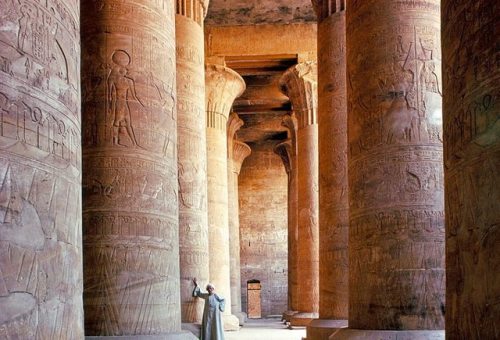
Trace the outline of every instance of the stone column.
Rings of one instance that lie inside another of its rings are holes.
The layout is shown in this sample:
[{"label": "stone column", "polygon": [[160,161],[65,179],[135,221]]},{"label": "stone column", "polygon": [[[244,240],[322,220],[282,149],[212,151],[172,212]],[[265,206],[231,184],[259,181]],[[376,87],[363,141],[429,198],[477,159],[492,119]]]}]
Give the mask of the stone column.
[{"label": "stone column", "polygon": [[443,171],[441,120],[441,96],[440,9],[438,0],[423,2],[386,0],[380,1],[368,0],[350,3],[346,12],[349,125],[348,137],[349,147],[348,167],[349,189],[349,324],[350,330],[341,330],[334,335],[343,339],[361,336],[372,338],[398,337],[435,339],[444,337],[444,311],[445,305]]},{"label": "stone column", "polygon": [[297,161],[296,157],[297,153],[296,137],[297,127],[297,120],[294,113],[287,115],[283,118],[282,125],[286,127],[288,136],[287,140],[277,145],[274,150],[276,154],[278,154],[282,160],[288,177],[287,195],[288,227],[287,233],[288,253],[288,310],[284,312],[282,318],[285,323],[289,323],[293,315],[297,313],[298,284],[297,279],[297,248],[298,236],[297,213]]},{"label": "stone column", "polygon": [[82,18],[83,82],[86,86],[83,108],[83,148],[84,170],[83,187],[84,297],[86,334],[98,336],[172,334],[181,330],[180,288],[179,279],[178,206],[176,95],[174,16],[174,3],[165,1],[125,1],[82,1]]},{"label": "stone column", "polygon": [[319,297],[319,257],[318,212],[318,159],[317,90],[317,72],[316,63],[310,62],[305,62],[292,67],[286,71],[280,80],[280,87],[282,92],[289,97],[298,122],[297,137],[297,182],[298,200],[297,204],[298,218],[297,271],[297,313],[291,317],[291,326],[305,326],[313,319],[318,317]]},{"label": "stone column", "polygon": [[243,161],[250,155],[251,151],[250,147],[246,144],[235,139],[232,146],[232,152],[229,152],[228,187],[229,226],[230,246],[231,291],[232,312],[239,320],[240,325],[244,324],[247,315],[242,311],[241,300],[241,279],[240,256],[240,237],[239,214],[239,201],[238,178]]},{"label": "stone column", "polygon": [[224,314],[224,330],[239,330],[239,319],[231,314],[230,261],[228,211],[228,188],[227,135],[227,121],[234,99],[242,94],[245,88],[244,80],[234,71],[226,67],[218,65],[207,65],[205,70],[206,84],[207,137],[208,205],[209,245],[210,257],[210,280],[215,285],[217,293],[226,299],[226,308]]},{"label": "stone column", "polygon": [[178,119],[177,126],[179,182],[179,236],[181,301],[182,323],[202,323],[204,300],[192,297],[193,285],[192,279],[197,278],[199,282],[209,282],[209,251],[208,247],[206,143],[205,87],[204,52],[204,42],[203,21],[209,1],[204,2],[200,0],[177,0],[175,21],[176,27],[177,115]]},{"label": "stone column", "polygon": [[83,338],[81,213],[80,72],[80,14],[79,1],[59,0],[57,10],[46,2],[0,0],[0,130],[0,339],[62,338],[67,339]]},{"label": "stone column", "polygon": [[500,73],[498,69],[499,54],[498,47],[498,35],[500,4],[496,1],[447,1],[442,1],[443,38],[443,103],[446,194],[446,240],[447,244],[446,265],[447,277],[446,292],[446,335],[448,339],[494,339],[500,337],[498,321],[500,317],[500,260],[499,248],[500,240],[499,219],[500,185],[500,107],[498,101],[500,97]]},{"label": "stone column", "polygon": [[319,252],[319,319],[312,322],[307,329],[307,340],[323,339],[333,333],[336,328],[347,327],[348,309],[348,220],[347,135],[346,63],[345,22],[345,0],[324,0],[317,3],[318,23],[318,119],[319,133],[318,137],[319,163],[319,233],[320,237]]},{"label": "stone column", "polygon": [[251,151],[250,147],[246,144],[236,140],[235,135],[236,131],[244,124],[235,112],[230,114],[227,126],[228,164],[228,218],[230,246],[230,268],[231,306],[232,312],[239,320],[239,324],[243,325],[247,315],[242,311],[241,298],[241,279],[240,256],[240,237],[239,214],[239,202],[238,179],[242,164],[246,157],[250,155]]}]

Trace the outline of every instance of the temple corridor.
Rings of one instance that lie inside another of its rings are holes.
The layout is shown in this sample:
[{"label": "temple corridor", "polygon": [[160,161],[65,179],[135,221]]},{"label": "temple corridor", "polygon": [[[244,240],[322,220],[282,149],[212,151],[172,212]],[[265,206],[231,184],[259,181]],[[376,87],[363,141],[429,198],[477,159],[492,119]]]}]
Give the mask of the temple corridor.
[{"label": "temple corridor", "polygon": [[[229,339],[312,340],[363,339],[500,340],[500,21],[500,0],[0,0],[0,339],[93,339],[110,338],[183,340],[200,338],[205,308],[218,321],[216,330]],[[199,289],[215,289],[215,294],[203,295]]]}]

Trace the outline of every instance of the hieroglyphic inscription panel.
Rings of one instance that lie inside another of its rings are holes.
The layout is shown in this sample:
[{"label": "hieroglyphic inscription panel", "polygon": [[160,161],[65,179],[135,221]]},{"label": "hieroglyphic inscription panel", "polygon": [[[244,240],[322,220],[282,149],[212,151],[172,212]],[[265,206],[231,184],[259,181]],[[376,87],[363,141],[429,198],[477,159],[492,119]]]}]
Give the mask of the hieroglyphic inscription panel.
[{"label": "hieroglyphic inscription panel", "polygon": [[82,38],[83,156],[84,163],[83,194],[83,214],[85,327],[87,335],[109,335],[160,334],[180,330],[178,242],[178,189],[177,176],[176,95],[174,9],[173,2],[162,0],[128,1],[92,1],[82,2]]},{"label": "hieroglyphic inscription panel", "polygon": [[348,311],[348,192],[347,165],[347,126],[346,71],[345,12],[341,6],[331,7],[330,1],[319,2],[323,6],[335,11],[318,25],[318,139],[319,161],[319,210],[320,258],[319,256],[320,274],[319,282],[320,288],[319,312],[321,319],[347,319]]},{"label": "hieroglyphic inscription panel", "polygon": [[367,329],[443,329],[444,322],[444,222],[441,114],[441,96],[440,9],[438,0],[426,1],[351,1],[346,11],[347,25],[347,75],[348,79],[349,205],[350,226],[349,237],[350,268],[349,327]]},{"label": "hieroglyphic inscription panel", "polygon": [[[199,1],[180,1],[176,1],[176,55],[177,77],[178,155],[179,179],[179,233],[181,289],[182,322],[201,323],[204,305],[204,300],[192,297],[193,284],[191,278],[196,277],[201,284],[209,281],[208,227],[207,216],[207,183],[205,92],[204,53],[204,37],[203,28],[196,21],[203,21],[203,15],[197,15],[204,10]],[[193,257],[201,260],[193,262]]]},{"label": "hieroglyphic inscription panel", "polygon": [[0,339],[44,339],[53,338],[70,339],[83,337],[81,218],[80,84],[79,77],[80,49],[79,26],[79,2],[72,0],[33,1],[29,0],[0,0],[0,122]]},{"label": "hieroglyphic inscription panel", "polygon": [[447,285],[446,334],[448,339],[492,339],[500,337],[498,322],[500,318],[500,305],[494,302],[500,300],[500,256],[498,251],[500,242],[499,219],[500,185],[500,85],[500,74],[499,69],[500,53],[498,48],[500,3],[496,1],[447,1],[442,2],[444,86],[443,112],[445,145],[446,198]]}]

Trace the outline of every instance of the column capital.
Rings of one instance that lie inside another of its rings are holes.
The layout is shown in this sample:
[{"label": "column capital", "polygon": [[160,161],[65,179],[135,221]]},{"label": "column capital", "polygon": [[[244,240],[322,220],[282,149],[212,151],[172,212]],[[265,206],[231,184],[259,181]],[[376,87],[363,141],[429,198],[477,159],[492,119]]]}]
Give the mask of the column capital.
[{"label": "column capital", "polygon": [[288,69],[281,77],[279,83],[280,89],[285,95],[289,97],[292,104],[293,110],[296,114],[299,123],[298,128],[310,125],[317,124],[317,62],[313,61],[300,63]]},{"label": "column capital", "polygon": [[278,144],[274,147],[274,152],[278,155],[279,155],[282,160],[283,163],[287,174],[290,178],[292,170],[294,167],[294,163],[295,151],[293,145],[292,139],[288,139]]},{"label": "column capital", "polygon": [[251,154],[251,149],[249,145],[243,142],[236,140],[234,140],[233,145],[232,156],[232,160],[233,172],[237,173],[239,175],[243,161]]},{"label": "column capital", "polygon": [[[228,142],[233,139],[236,133],[244,124],[243,120],[240,119],[237,113],[233,112],[231,112],[228,119],[227,126],[227,132]],[[231,152],[231,150],[228,151]]]},{"label": "column capital", "polygon": [[208,10],[209,0],[176,0],[175,6],[176,8],[176,14],[179,15],[184,16],[196,22],[202,27],[205,16],[206,17]]},{"label": "column capital", "polygon": [[220,65],[210,65],[205,65],[206,99],[207,121],[207,127],[219,129],[225,131],[227,121],[234,99],[240,96],[244,91],[246,87],[244,80],[237,72],[227,67]]},{"label": "column capital", "polygon": [[318,18],[318,22],[320,22],[333,14],[345,11],[346,7],[346,0],[311,0],[312,4],[314,8]]}]

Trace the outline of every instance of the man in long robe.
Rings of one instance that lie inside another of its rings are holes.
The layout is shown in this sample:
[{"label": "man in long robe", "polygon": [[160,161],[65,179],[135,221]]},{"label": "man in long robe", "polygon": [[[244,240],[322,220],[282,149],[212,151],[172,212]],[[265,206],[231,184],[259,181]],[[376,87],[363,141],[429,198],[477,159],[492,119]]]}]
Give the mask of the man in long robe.
[{"label": "man in long robe", "polygon": [[207,284],[206,288],[208,292],[203,294],[197,283],[196,279],[192,279],[195,286],[193,293],[193,297],[199,297],[204,299],[205,301],[201,330],[201,335],[200,340],[224,340],[224,335],[221,312],[223,312],[225,307],[225,300],[214,293],[215,288],[211,283]]}]

